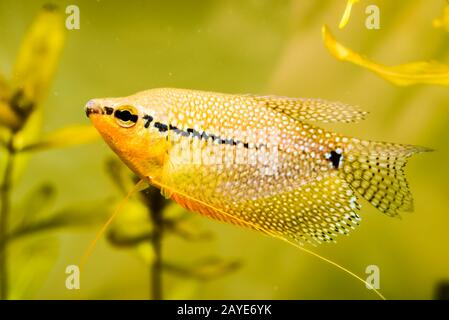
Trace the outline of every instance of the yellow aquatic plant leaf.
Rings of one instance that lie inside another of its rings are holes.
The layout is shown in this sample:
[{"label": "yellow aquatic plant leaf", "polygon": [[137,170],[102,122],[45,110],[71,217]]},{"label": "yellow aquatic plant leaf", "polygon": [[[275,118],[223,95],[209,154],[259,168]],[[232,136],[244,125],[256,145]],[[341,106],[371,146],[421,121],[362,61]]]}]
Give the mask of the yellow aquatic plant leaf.
[{"label": "yellow aquatic plant leaf", "polygon": [[398,86],[407,86],[417,84],[429,84],[449,86],[449,66],[435,61],[421,61],[393,66],[386,66],[375,62],[357,53],[338,42],[331,33],[327,26],[323,26],[322,31],[324,44],[333,56],[342,61],[349,62],[367,69],[375,73],[384,79]]},{"label": "yellow aquatic plant leaf", "polygon": [[52,132],[42,139],[34,143],[25,146],[21,148],[21,151],[39,151],[48,149],[53,148],[58,148],[87,143],[96,140],[99,136],[98,132],[96,131],[94,127],[87,125],[74,125]]},{"label": "yellow aquatic plant leaf", "polygon": [[[19,131],[15,133],[14,142],[14,146],[16,150],[20,150],[23,146],[33,144],[40,137],[43,120],[43,109],[41,108],[35,110],[27,117],[26,122],[21,124]],[[13,181],[17,182],[22,176],[27,166],[30,159],[31,154],[18,152],[14,158],[14,164]]]},{"label": "yellow aquatic plant leaf", "polygon": [[449,32],[449,4],[448,4],[444,7],[442,16],[433,20],[432,24],[434,28],[440,28],[444,29]]},{"label": "yellow aquatic plant leaf", "polygon": [[142,259],[145,264],[151,264],[154,260],[155,255],[154,250],[152,246],[148,241],[141,243],[137,245],[136,249],[138,256]]},{"label": "yellow aquatic plant leaf", "polygon": [[356,3],[360,1],[358,0],[347,0],[347,4],[346,5],[345,10],[339,24],[339,28],[341,29],[345,27],[349,20],[352,8],[352,6]]},{"label": "yellow aquatic plant leaf", "polygon": [[62,14],[55,6],[46,5],[39,13],[25,36],[19,51],[15,65],[13,69],[12,82],[13,95],[17,98],[17,107],[23,109],[24,112],[28,112],[36,103],[40,102],[47,92],[55,71],[63,45],[65,37],[65,31],[64,18]]}]

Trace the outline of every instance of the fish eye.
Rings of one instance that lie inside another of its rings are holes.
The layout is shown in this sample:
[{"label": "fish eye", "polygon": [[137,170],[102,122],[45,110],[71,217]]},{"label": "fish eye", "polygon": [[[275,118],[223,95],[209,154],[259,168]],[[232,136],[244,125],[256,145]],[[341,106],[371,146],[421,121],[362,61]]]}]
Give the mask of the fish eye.
[{"label": "fish eye", "polygon": [[134,126],[137,122],[138,118],[137,111],[134,107],[130,106],[120,106],[115,110],[114,114],[114,118],[115,118],[117,123],[122,127],[128,128]]}]

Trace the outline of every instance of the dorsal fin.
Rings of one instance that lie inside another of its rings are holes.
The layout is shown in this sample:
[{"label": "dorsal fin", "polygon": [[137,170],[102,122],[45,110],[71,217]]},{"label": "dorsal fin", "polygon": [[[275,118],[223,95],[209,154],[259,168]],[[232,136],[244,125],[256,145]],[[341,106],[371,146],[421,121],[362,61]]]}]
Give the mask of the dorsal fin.
[{"label": "dorsal fin", "polygon": [[360,109],[359,107],[338,102],[333,102],[320,99],[308,98],[294,98],[274,96],[259,96],[251,95],[252,98],[270,108],[276,111],[284,114],[299,121],[324,122],[356,122],[360,120],[363,120],[367,112]]}]

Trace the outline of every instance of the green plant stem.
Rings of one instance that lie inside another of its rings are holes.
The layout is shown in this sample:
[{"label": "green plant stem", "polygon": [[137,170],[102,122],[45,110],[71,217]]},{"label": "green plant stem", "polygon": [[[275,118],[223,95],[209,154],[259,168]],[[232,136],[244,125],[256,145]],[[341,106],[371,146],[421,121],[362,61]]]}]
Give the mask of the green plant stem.
[{"label": "green plant stem", "polygon": [[7,235],[8,217],[10,209],[10,194],[12,183],[12,178],[15,154],[15,151],[13,143],[14,139],[14,134],[11,135],[7,145],[7,161],[3,179],[0,191],[1,206],[0,209],[0,299],[5,301],[8,297],[8,292],[7,247]]},{"label": "green plant stem", "polygon": [[151,210],[150,213],[151,217],[154,227],[153,237],[151,239],[151,244],[153,248],[155,256],[153,261],[151,265],[151,277],[150,275],[151,281],[150,287],[151,289],[151,298],[154,300],[163,300],[162,287],[162,273],[163,269],[162,260],[162,249],[163,227],[163,223],[162,210]]}]

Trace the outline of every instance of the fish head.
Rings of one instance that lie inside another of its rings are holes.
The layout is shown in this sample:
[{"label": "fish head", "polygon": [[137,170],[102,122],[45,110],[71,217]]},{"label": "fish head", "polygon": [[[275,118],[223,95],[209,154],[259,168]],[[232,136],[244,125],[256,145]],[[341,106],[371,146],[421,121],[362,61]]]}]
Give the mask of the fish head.
[{"label": "fish head", "polygon": [[90,119],[105,141],[111,148],[135,173],[142,177],[148,176],[150,171],[154,171],[156,166],[161,166],[163,162],[163,157],[166,153],[167,142],[165,137],[157,130],[153,130],[149,126],[149,121],[153,119],[152,115],[156,114],[161,115],[162,109],[160,105],[153,108],[150,103],[143,103],[130,97],[123,98],[110,98],[92,99],[86,104],[85,111],[88,118]]}]

